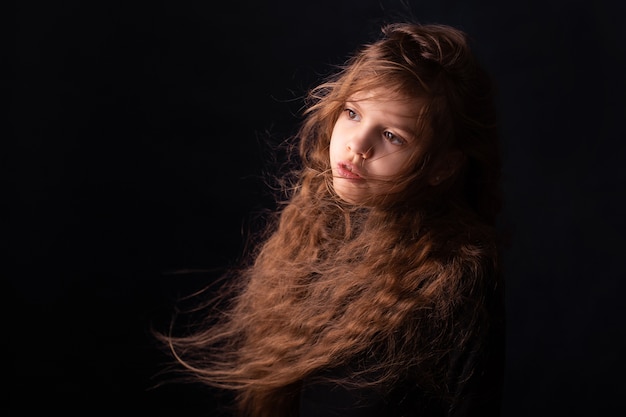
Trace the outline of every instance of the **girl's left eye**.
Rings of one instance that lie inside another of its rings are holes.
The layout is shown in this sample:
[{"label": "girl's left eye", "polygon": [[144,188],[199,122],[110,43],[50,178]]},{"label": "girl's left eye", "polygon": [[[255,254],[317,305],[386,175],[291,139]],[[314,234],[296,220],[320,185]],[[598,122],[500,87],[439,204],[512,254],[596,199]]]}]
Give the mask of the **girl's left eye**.
[{"label": "girl's left eye", "polygon": [[402,138],[398,136],[397,136],[391,132],[387,131],[383,133],[386,140],[395,145],[403,145],[407,142]]}]

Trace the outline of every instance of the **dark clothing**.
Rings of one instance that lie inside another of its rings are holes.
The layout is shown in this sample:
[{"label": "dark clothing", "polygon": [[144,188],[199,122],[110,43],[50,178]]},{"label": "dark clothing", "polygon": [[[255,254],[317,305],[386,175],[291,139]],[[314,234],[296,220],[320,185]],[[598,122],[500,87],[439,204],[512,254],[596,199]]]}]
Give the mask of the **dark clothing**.
[{"label": "dark clothing", "polygon": [[[498,417],[501,413],[501,406],[505,353],[505,334],[503,289],[500,287],[495,297],[489,301],[488,309],[491,315],[491,323],[486,334],[478,335],[482,340],[479,350],[472,350],[472,346],[451,359],[450,377],[447,383],[451,396],[451,402],[427,396],[416,384],[407,382],[394,389],[390,395],[384,396],[373,390],[352,390],[329,383],[321,383],[305,380],[300,396],[300,417],[465,417]],[[330,370],[330,376],[339,377],[348,376],[350,371],[346,368]]]}]

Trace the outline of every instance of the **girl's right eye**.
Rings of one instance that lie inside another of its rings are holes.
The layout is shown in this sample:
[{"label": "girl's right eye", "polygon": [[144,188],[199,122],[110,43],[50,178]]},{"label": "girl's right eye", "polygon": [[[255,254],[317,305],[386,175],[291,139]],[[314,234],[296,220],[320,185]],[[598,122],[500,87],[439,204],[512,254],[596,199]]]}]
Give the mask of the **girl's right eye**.
[{"label": "girl's right eye", "polygon": [[351,120],[359,121],[359,117],[357,113],[353,110],[349,108],[346,108],[345,111],[347,113],[347,117]]}]

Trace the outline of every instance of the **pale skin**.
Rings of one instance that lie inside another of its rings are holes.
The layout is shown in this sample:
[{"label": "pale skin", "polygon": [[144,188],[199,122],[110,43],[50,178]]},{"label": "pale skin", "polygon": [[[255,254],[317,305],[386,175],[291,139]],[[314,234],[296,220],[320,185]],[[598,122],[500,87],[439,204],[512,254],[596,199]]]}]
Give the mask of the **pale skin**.
[{"label": "pale skin", "polygon": [[365,203],[370,198],[392,192],[394,178],[399,176],[414,153],[426,151],[427,140],[418,137],[415,131],[416,121],[421,107],[419,101],[389,95],[384,89],[377,89],[370,92],[361,92],[354,95],[345,103],[344,109],[335,124],[332,133],[329,153],[333,179],[333,187],[338,196],[348,203],[357,204]]}]

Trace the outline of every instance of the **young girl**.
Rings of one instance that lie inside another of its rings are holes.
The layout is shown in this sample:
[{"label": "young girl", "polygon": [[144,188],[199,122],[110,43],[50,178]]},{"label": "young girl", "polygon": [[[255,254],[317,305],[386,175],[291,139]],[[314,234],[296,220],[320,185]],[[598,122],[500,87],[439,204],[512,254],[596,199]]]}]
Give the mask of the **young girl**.
[{"label": "young girl", "polygon": [[340,70],[310,92],[305,118],[297,136],[300,163],[293,181],[287,181],[287,198],[245,264],[231,274],[209,313],[186,333],[160,334],[187,375],[205,384],[231,392],[239,416],[494,416],[499,414],[503,364],[504,321],[503,296],[495,221],[500,207],[499,182],[500,166],[491,81],[470,50],[466,34],[449,26],[399,23],[384,26],[381,39],[362,48]]}]

